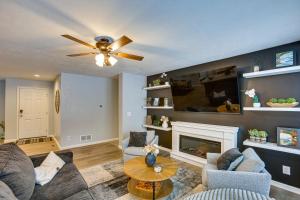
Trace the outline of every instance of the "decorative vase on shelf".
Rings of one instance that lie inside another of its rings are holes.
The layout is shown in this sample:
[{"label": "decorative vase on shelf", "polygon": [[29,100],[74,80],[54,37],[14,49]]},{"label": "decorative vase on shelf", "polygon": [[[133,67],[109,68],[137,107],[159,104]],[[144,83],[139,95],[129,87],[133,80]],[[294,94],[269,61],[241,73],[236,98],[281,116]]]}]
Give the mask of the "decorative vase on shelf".
[{"label": "decorative vase on shelf", "polygon": [[257,107],[255,108],[261,107],[261,103],[259,102],[257,103],[253,103],[253,107]]},{"label": "decorative vase on shelf", "polygon": [[153,166],[156,162],[156,157],[154,153],[148,153],[145,158],[145,162],[148,167],[153,167]]}]

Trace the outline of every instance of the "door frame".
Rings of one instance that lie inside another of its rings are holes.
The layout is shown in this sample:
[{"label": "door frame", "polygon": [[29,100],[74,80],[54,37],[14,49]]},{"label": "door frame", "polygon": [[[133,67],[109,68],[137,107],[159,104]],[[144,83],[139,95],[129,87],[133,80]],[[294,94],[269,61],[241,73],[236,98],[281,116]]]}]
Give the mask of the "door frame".
[{"label": "door frame", "polygon": [[16,116],[17,124],[16,122],[17,134],[17,139],[20,139],[19,134],[19,114],[20,98],[20,89],[42,89],[46,91],[47,91],[48,96],[48,100],[47,102],[48,106],[47,129],[48,130],[46,135],[48,138],[49,134],[49,126],[50,122],[49,124],[50,116],[49,118],[50,112],[50,103],[49,88],[45,87],[38,87],[22,86],[18,86],[17,89],[17,95]]}]

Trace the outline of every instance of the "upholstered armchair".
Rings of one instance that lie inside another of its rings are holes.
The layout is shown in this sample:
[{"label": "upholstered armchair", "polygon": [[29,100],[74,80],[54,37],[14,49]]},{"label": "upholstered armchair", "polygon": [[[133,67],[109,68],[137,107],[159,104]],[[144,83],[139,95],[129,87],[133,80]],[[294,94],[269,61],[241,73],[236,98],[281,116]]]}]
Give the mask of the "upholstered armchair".
[{"label": "upholstered armchair", "polygon": [[[145,148],[141,147],[132,147],[134,146],[128,147],[129,139],[129,137],[122,141],[122,145],[123,157],[124,161],[126,161],[132,158],[139,156],[144,156],[145,154],[146,153],[142,150]],[[151,131],[147,131],[146,142],[147,145],[152,144],[157,144],[158,146],[158,136],[155,135],[155,131],[153,130],[149,130]]]},{"label": "upholstered armchair", "polygon": [[202,182],[204,189],[209,190],[221,188],[225,188],[240,189],[246,190],[258,193],[269,196],[271,181],[271,175],[264,169],[260,173],[241,171],[234,171],[218,170],[217,165],[217,161],[220,155],[216,153],[207,153],[207,163],[204,167],[202,171]]}]

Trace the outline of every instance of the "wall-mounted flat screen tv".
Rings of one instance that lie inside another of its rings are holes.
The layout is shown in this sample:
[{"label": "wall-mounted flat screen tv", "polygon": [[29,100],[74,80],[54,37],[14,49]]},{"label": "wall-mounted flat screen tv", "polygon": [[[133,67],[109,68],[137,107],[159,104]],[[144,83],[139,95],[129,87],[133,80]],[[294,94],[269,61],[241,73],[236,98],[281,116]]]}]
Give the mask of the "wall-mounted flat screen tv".
[{"label": "wall-mounted flat screen tv", "polygon": [[232,67],[221,68],[209,71],[173,76],[170,80],[173,99],[174,107],[174,111],[206,112],[231,113],[240,113],[239,83],[237,69],[235,66],[230,66]]}]

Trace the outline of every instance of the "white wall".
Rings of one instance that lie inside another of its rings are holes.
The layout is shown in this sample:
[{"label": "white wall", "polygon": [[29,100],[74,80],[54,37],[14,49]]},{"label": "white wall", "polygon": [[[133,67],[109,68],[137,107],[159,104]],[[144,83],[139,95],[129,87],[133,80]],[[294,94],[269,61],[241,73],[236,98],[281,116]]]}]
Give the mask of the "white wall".
[{"label": "white wall", "polygon": [[5,140],[13,140],[18,139],[17,122],[17,88],[20,87],[27,87],[48,88],[49,90],[49,134],[53,134],[53,99],[52,94],[53,86],[53,82],[32,80],[14,79],[10,78],[5,80],[5,123],[6,127],[5,134]]},{"label": "white wall", "polygon": [[[61,95],[61,75],[57,76],[54,83],[53,96],[53,127],[54,133],[53,133],[56,139],[60,144],[61,142],[61,110],[57,113],[55,107],[55,97],[56,91],[59,91]],[[61,107],[59,108],[61,109]],[[61,98],[60,99],[61,101]]]},{"label": "white wall", "polygon": [[0,122],[3,121],[4,121],[5,115],[5,80],[0,80]]},{"label": "white wall", "polygon": [[102,78],[96,77],[62,73],[61,76],[61,124],[60,145],[64,147],[82,144],[80,140],[80,135],[92,135],[92,142],[94,142],[116,138],[118,137],[118,80],[109,78]]},{"label": "white wall", "polygon": [[124,138],[128,137],[130,131],[141,131],[146,130],[141,126],[144,124],[146,115],[146,110],[142,108],[146,101],[146,91],[142,89],[146,84],[146,78],[145,76],[126,73],[119,74],[119,143]]}]

